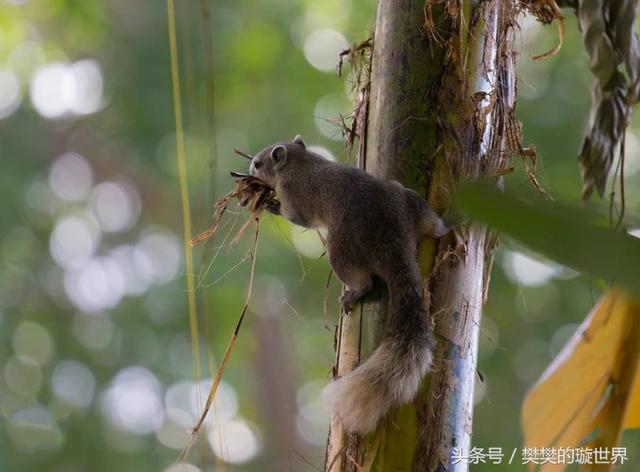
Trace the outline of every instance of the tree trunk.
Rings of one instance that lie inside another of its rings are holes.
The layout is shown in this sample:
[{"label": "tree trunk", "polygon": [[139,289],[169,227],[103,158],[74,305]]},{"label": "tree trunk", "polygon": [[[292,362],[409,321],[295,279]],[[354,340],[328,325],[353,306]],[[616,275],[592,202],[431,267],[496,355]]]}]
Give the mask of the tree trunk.
[{"label": "tree trunk", "polygon": [[[452,193],[458,183],[483,177],[499,183],[505,159],[511,154],[521,154],[520,127],[514,118],[515,100],[515,58],[512,35],[515,24],[516,0],[445,0],[441,1],[407,0],[379,0],[371,72],[369,113],[365,139],[361,141],[360,164],[369,172],[381,178],[398,180],[425,196],[433,208],[446,218],[450,211]],[[425,297],[436,332],[437,344],[432,371],[414,402],[391,412],[375,433],[362,438],[345,433],[336,417],[332,419],[327,448],[325,471],[383,470],[388,471],[407,470],[432,471],[467,470],[467,463],[454,461],[454,450],[465,455],[470,445],[478,338],[482,307],[489,275],[495,238],[483,228],[473,225],[459,229],[466,242],[465,249],[452,247],[453,237],[445,237],[438,243],[427,239],[421,244],[419,260],[425,279]],[[387,300],[383,292],[377,301],[367,301],[350,315],[342,317],[337,334],[335,376],[342,376],[370,354],[384,332]]]}]

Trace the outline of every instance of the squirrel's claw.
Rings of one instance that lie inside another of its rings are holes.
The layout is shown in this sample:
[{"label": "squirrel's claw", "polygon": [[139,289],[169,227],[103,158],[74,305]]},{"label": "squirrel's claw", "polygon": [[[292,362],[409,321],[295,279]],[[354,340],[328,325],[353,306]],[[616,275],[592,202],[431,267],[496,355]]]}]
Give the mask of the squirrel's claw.
[{"label": "squirrel's claw", "polygon": [[348,315],[352,312],[353,308],[352,303],[350,300],[345,299],[343,294],[340,298],[340,304],[341,310],[344,314]]},{"label": "squirrel's claw", "polygon": [[454,239],[454,249],[458,254],[466,255],[468,250],[467,240],[466,240],[461,231],[459,231],[460,227],[459,227],[452,230],[452,234]]},{"label": "squirrel's claw", "polygon": [[353,305],[357,302],[363,297],[365,293],[356,290],[346,289],[342,294],[339,299],[342,312],[348,315],[353,311]]}]

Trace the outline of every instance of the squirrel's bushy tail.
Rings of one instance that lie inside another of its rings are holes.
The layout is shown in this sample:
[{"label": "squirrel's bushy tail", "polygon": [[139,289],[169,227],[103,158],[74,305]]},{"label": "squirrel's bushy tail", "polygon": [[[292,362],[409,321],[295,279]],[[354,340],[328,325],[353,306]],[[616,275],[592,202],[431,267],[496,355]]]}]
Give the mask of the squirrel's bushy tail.
[{"label": "squirrel's bushy tail", "polygon": [[410,402],[415,397],[423,377],[431,367],[433,340],[423,300],[422,289],[418,266],[414,263],[412,267],[402,271],[394,271],[393,280],[388,280],[389,290],[389,314],[386,336],[368,359],[353,371],[328,385],[322,393],[322,397],[333,413],[337,414],[345,428],[350,431],[364,434],[375,429],[381,419],[391,408]]}]

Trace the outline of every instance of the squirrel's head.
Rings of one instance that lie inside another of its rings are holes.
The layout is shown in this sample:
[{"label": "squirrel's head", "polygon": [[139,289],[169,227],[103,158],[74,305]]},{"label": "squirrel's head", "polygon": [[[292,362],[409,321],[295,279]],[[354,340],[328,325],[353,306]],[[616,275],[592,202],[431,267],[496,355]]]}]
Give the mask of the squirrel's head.
[{"label": "squirrel's head", "polygon": [[250,175],[260,180],[269,187],[275,188],[280,173],[290,165],[292,161],[302,157],[306,152],[306,145],[299,134],[290,142],[281,142],[266,147],[253,157],[249,170]]}]

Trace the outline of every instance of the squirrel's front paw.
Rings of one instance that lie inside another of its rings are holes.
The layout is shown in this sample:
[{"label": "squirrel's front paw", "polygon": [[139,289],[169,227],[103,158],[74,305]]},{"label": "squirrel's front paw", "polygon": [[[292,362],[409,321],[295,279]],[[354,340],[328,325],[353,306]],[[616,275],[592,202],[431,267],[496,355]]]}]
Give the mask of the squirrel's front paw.
[{"label": "squirrel's front paw", "polygon": [[356,291],[352,290],[345,290],[341,296],[339,300],[341,308],[343,313],[348,314],[352,312],[353,308],[353,304],[358,301],[361,296]]},{"label": "squirrel's front paw", "polygon": [[275,200],[271,200],[267,202],[265,206],[266,210],[272,214],[277,215],[281,215],[281,202]]},{"label": "squirrel's front paw", "polygon": [[464,256],[466,256],[468,249],[467,241],[464,234],[462,234],[462,230],[460,228],[456,228],[452,231],[454,239],[454,248],[456,252]]}]

